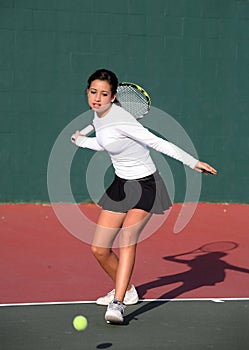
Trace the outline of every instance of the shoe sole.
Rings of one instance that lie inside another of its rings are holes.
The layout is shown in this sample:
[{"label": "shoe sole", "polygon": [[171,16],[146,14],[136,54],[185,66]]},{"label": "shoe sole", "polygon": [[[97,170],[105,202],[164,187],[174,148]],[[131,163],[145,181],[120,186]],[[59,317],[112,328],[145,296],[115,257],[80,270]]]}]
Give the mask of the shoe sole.
[{"label": "shoe sole", "polygon": [[139,300],[137,296],[137,298],[132,300],[133,301],[125,302],[125,299],[124,301],[124,305],[132,305],[137,304]]},{"label": "shoe sole", "polygon": [[123,324],[124,320],[123,318],[121,319],[116,316],[117,315],[111,314],[107,314],[109,315],[105,316],[105,319],[108,324]]},{"label": "shoe sole", "polygon": [[[134,305],[138,303],[139,299],[134,300],[136,301],[128,302],[129,303],[123,302],[123,304],[127,306],[128,305]],[[97,305],[108,306],[109,304],[112,300],[108,302],[107,303],[99,301],[100,302],[96,301],[96,303]]]}]

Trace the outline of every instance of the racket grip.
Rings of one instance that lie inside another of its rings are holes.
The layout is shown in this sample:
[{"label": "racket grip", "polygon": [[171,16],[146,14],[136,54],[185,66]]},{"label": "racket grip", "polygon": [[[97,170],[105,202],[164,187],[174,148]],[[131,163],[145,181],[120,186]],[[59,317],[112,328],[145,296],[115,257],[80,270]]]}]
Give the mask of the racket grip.
[{"label": "racket grip", "polygon": [[[93,132],[94,130],[94,126],[91,124],[87,126],[81,130],[80,131],[81,134],[85,136],[86,136]],[[74,141],[75,141],[74,137],[72,135],[71,140]]]},{"label": "racket grip", "polygon": [[85,136],[86,136],[93,132],[94,130],[94,126],[91,124],[87,126],[80,131],[81,134]]}]

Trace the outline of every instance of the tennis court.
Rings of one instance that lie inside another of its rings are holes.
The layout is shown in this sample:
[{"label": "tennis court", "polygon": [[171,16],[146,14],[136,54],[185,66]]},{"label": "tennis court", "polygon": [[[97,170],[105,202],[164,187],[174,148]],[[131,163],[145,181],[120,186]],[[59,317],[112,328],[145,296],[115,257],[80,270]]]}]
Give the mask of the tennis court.
[{"label": "tennis court", "polygon": [[[249,303],[248,299],[249,281],[248,251],[249,243],[247,232],[249,222],[247,205],[225,205],[200,203],[192,220],[180,234],[173,234],[173,227],[181,206],[176,204],[164,225],[150,237],[139,244],[133,282],[138,289],[140,300],[137,305],[127,306],[125,310],[125,322],[123,326],[109,325],[104,320],[105,307],[94,304],[96,298],[113,288],[109,280],[100,269],[91,255],[89,245],[80,241],[68,233],[58,222],[51,206],[27,204],[2,206],[1,244],[1,256],[5,263],[1,265],[1,331],[0,335],[1,349],[56,349],[201,349],[247,349],[249,341],[248,329],[249,319]],[[196,252],[180,257],[186,261],[172,261],[172,256],[193,250],[209,242],[236,242],[235,248],[221,255],[213,253]],[[72,325],[73,317],[79,314],[84,315],[89,321],[86,331],[76,332]],[[92,219],[98,215],[98,208],[93,205],[82,205]],[[198,228],[202,221],[202,230]]]},{"label": "tennis court", "polygon": [[[74,350],[115,349],[224,350],[247,350],[249,345],[249,203],[248,199],[249,61],[249,0],[130,0],[126,1],[42,0],[0,0],[0,220],[0,350]],[[174,203],[169,215],[153,226],[151,233],[139,242],[132,281],[139,294],[139,304],[125,307],[125,323],[119,326],[107,324],[104,319],[106,308],[95,304],[95,300],[115,287],[92,256],[89,242],[100,210],[95,204],[113,175],[110,159],[106,153],[89,150],[77,150],[70,140],[72,134],[92,123],[93,115],[86,96],[87,78],[94,70],[103,68],[110,69],[117,74],[119,82],[135,83],[144,88],[151,99],[151,109],[140,122],[152,132],[177,145],[218,170],[217,176],[205,176],[195,172],[172,159],[152,150],[152,157],[164,179]],[[193,205],[197,207],[187,225],[178,234],[174,233],[176,223],[186,220],[181,208]],[[88,328],[78,333],[71,324],[76,315],[84,315],[88,320]],[[78,223],[70,216],[75,213],[81,215]],[[209,250],[210,246],[219,246],[218,250]],[[67,227],[74,223],[72,231]]]}]

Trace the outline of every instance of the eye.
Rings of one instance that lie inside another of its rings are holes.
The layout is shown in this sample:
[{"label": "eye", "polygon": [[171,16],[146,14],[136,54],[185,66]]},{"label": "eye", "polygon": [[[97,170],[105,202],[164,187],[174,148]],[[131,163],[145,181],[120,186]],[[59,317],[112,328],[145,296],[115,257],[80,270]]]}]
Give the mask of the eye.
[{"label": "eye", "polygon": [[90,90],[91,95],[92,94],[96,94],[96,91],[94,90]]}]

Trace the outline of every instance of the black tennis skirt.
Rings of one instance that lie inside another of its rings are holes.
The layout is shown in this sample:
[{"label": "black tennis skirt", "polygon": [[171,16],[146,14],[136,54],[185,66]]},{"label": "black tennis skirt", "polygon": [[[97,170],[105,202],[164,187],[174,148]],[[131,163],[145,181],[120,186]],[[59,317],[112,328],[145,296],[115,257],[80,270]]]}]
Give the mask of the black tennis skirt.
[{"label": "black tennis skirt", "polygon": [[168,192],[162,179],[158,171],[153,174],[136,180],[128,180],[119,178],[116,174],[113,182],[106,191],[97,204],[103,209],[115,212],[126,212],[131,209],[140,209],[155,214],[162,214],[172,206],[172,203],[169,197]]}]

